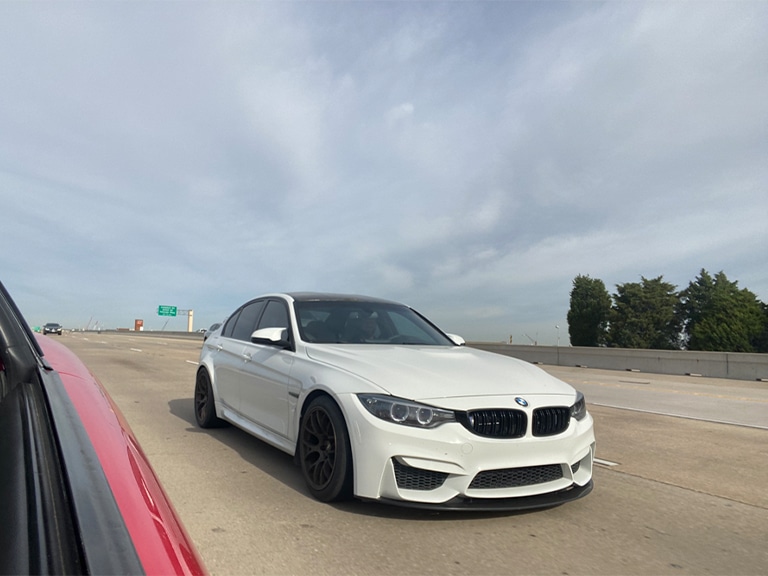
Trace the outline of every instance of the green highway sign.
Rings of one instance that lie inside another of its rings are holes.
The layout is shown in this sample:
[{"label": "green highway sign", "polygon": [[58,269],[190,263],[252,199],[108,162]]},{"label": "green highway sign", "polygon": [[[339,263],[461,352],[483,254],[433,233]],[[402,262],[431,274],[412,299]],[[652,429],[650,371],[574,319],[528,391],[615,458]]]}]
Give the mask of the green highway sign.
[{"label": "green highway sign", "polygon": [[177,306],[171,306],[159,305],[158,308],[158,316],[177,316]]}]

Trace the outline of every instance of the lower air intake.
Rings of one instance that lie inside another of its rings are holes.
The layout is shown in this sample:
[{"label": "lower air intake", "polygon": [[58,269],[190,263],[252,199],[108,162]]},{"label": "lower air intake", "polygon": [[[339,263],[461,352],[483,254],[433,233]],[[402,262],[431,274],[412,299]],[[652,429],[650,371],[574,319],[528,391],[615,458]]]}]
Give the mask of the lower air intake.
[{"label": "lower air intake", "polygon": [[469,486],[470,489],[488,489],[511,488],[540,484],[560,479],[563,477],[562,468],[559,464],[554,465],[526,467],[483,471],[477,474]]},{"label": "lower air intake", "polygon": [[447,473],[436,472],[412,467],[403,464],[396,459],[393,460],[395,475],[398,488],[410,490],[432,490],[441,487],[448,475]]}]

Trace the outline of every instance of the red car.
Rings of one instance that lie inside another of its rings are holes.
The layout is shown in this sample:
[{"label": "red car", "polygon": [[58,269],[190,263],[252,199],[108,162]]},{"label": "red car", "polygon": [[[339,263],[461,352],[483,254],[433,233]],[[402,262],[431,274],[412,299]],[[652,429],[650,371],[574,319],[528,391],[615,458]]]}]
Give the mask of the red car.
[{"label": "red car", "polygon": [[104,388],[68,348],[48,337],[35,338],[4,286],[0,282],[0,492],[4,501],[0,509],[0,573],[157,574],[206,574],[206,570],[192,542],[125,419]]}]

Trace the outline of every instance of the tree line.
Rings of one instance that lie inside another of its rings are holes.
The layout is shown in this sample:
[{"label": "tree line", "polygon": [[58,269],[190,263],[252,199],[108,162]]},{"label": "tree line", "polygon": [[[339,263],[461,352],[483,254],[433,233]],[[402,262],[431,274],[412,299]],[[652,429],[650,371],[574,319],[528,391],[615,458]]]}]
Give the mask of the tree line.
[{"label": "tree line", "polygon": [[662,276],[650,279],[641,276],[641,281],[616,285],[616,292],[611,295],[601,280],[584,275],[576,275],[570,295],[570,306],[567,317],[570,340],[573,346],[600,346],[654,349],[743,352],[768,352],[768,305],[760,301],[751,290],[739,288],[737,281],[730,281],[722,271],[713,276],[704,269],[685,289],[678,291],[676,286],[665,281]]}]

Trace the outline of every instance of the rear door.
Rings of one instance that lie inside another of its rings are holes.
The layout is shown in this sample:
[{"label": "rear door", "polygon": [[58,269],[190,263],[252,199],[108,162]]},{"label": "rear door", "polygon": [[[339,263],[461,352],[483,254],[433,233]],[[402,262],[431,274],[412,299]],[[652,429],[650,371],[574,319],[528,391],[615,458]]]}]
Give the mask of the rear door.
[{"label": "rear door", "polygon": [[[249,343],[243,353],[244,359],[243,373],[245,377],[239,381],[241,406],[241,412],[251,421],[283,437],[288,437],[289,398],[288,389],[291,368],[295,357],[293,351],[270,345]],[[256,329],[271,328],[287,328],[288,338],[292,338],[287,301],[272,299],[267,302]]]},{"label": "rear door", "polygon": [[217,342],[210,343],[218,348],[215,363],[215,380],[220,401],[232,410],[241,413],[241,389],[244,381],[249,377],[245,366],[247,359],[246,352],[250,345],[250,337],[254,330],[259,317],[267,301],[262,299],[251,302],[245,305],[227,321]]}]

